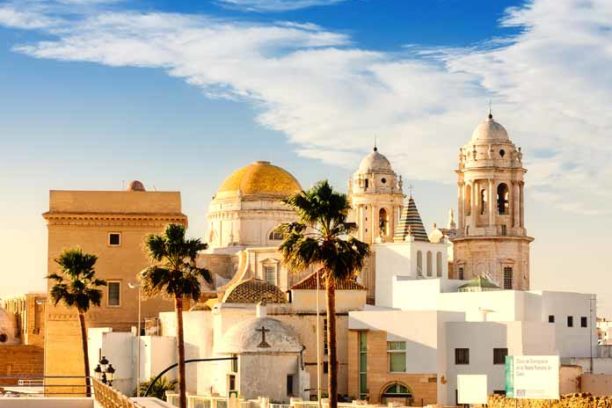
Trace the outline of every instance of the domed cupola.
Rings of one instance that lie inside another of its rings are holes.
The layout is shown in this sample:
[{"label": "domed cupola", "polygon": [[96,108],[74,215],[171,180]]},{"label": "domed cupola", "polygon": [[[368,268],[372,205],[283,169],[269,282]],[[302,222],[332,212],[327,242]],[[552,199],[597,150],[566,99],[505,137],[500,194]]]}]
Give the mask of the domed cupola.
[{"label": "domed cupola", "polygon": [[483,120],[475,129],[472,134],[471,143],[506,143],[510,141],[506,130],[503,126],[493,119],[493,115],[490,113],[487,119]]},{"label": "domed cupola", "polygon": [[372,152],[362,159],[359,166],[358,173],[364,174],[376,172],[388,173],[392,173],[394,174],[390,163],[388,159],[383,155],[378,152],[378,148],[374,147]]}]

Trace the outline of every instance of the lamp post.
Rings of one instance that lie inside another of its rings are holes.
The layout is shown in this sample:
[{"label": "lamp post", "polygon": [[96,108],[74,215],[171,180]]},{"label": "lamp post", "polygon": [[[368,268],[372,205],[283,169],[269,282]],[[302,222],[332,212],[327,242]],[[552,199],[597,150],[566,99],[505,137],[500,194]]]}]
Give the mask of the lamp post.
[{"label": "lamp post", "polygon": [[115,369],[105,356],[102,356],[102,358],[99,362],[94,371],[95,378],[101,382],[106,385],[111,386],[114,379],[114,375],[116,371]]},{"label": "lamp post", "polygon": [[128,283],[128,288],[133,289],[138,288],[138,308],[137,339],[137,364],[136,383],[137,397],[140,397],[140,389],[139,385],[140,381],[141,347],[140,337],[141,335],[141,283]]},{"label": "lamp post", "polygon": [[320,335],[320,303],[319,299],[320,295],[320,271],[316,271],[316,335],[317,341],[316,345],[317,361],[317,394],[318,408],[322,408],[322,403],[321,399],[322,395],[321,391],[321,355],[320,344],[321,340]]}]

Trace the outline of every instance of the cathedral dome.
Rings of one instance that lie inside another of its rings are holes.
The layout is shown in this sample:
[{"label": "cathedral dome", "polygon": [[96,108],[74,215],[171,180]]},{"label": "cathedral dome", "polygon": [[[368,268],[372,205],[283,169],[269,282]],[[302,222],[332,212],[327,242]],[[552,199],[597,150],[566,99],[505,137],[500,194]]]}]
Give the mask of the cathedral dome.
[{"label": "cathedral dome", "polygon": [[277,286],[262,280],[256,279],[249,279],[238,283],[228,289],[223,298],[223,303],[249,303],[256,304],[261,302],[272,303],[287,303],[286,296]]},{"label": "cathedral dome", "polygon": [[471,142],[493,143],[502,142],[509,142],[508,134],[505,128],[500,124],[494,120],[492,115],[489,113],[489,117],[483,121],[477,126],[472,135]]},{"label": "cathedral dome", "polygon": [[374,147],[373,151],[365,157],[361,161],[358,172],[361,173],[366,173],[382,171],[392,171],[391,165],[388,159],[383,155],[379,153],[377,148]]},{"label": "cathedral dome", "polygon": [[228,330],[216,348],[216,353],[228,354],[257,353],[300,352],[303,348],[299,341],[297,336],[292,328],[278,320],[270,317],[255,317],[237,324]]},{"label": "cathedral dome", "polygon": [[235,171],[223,181],[217,193],[224,195],[238,194],[242,196],[271,196],[283,198],[303,190],[295,177],[287,171],[266,161],[257,161]]}]

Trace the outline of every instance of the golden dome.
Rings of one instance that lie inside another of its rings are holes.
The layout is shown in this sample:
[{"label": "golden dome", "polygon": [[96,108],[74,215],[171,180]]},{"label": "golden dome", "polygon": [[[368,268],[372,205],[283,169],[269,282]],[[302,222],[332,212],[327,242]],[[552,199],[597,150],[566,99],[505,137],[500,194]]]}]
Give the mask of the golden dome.
[{"label": "golden dome", "polygon": [[287,171],[266,161],[257,161],[233,172],[220,186],[218,193],[238,193],[243,196],[255,195],[274,196],[282,198],[303,190],[298,181]]}]

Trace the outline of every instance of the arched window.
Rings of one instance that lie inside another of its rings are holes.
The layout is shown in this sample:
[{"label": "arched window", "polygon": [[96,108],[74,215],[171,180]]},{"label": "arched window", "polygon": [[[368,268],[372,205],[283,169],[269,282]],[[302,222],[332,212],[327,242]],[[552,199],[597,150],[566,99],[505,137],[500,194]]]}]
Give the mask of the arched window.
[{"label": "arched window", "polygon": [[507,214],[509,211],[509,191],[508,186],[504,183],[500,183],[497,188],[497,201],[498,213],[501,215]]},{"label": "arched window", "polygon": [[283,235],[282,233],[275,230],[274,230],[270,232],[269,236],[269,240],[275,241],[279,241],[283,239]]},{"label": "arched window", "polygon": [[432,253],[433,252],[429,251],[427,253],[427,276],[430,277],[432,276],[432,260]]},{"label": "arched window", "polygon": [[485,214],[487,205],[487,190],[483,188],[483,189],[480,190],[480,203],[479,201],[480,209],[480,214]]},{"label": "arched window", "polygon": [[413,396],[410,389],[405,385],[401,383],[392,383],[385,388],[381,396],[381,402],[386,405],[389,402],[402,402],[404,406],[408,406],[411,403]]},{"label": "arched window", "polygon": [[442,254],[441,252],[437,252],[436,257],[436,273],[437,277],[442,277]]},{"label": "arched window", "polygon": [[379,212],[379,230],[380,236],[387,236],[388,234],[388,216],[387,211],[383,208],[381,208]]},{"label": "arched window", "polygon": [[464,198],[465,206],[465,213],[467,216],[471,215],[472,195],[472,188],[470,184],[467,184],[465,188],[465,200]]},{"label": "arched window", "polygon": [[417,276],[423,276],[422,261],[422,253],[421,251],[417,251]]}]

